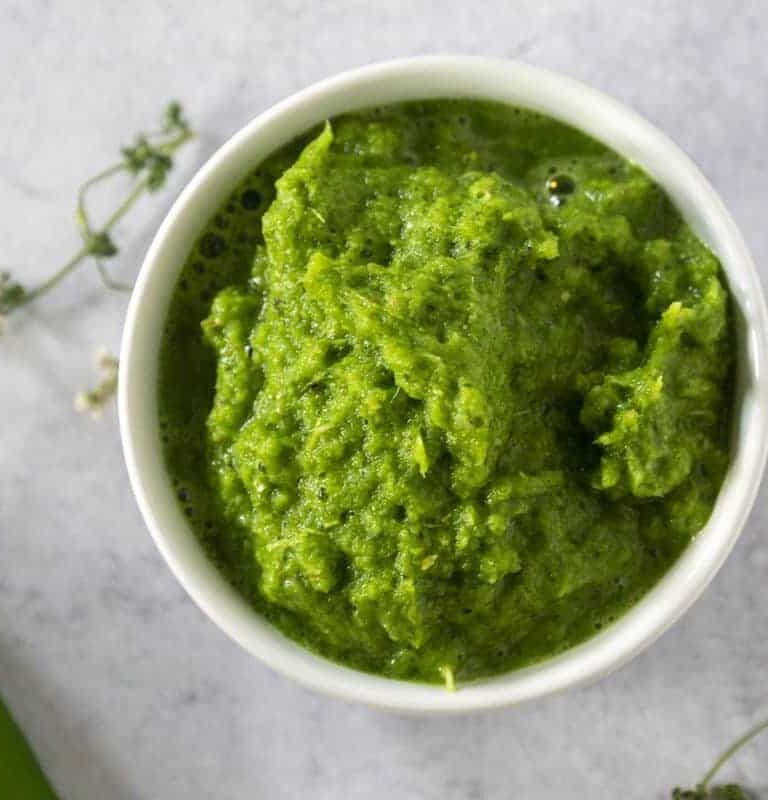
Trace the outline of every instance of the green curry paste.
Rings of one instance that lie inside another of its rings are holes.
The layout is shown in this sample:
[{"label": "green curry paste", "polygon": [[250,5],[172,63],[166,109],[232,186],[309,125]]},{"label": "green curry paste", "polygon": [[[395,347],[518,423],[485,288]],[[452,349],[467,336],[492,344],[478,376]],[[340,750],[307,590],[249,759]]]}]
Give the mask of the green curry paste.
[{"label": "green curry paste", "polygon": [[370,672],[424,681],[467,680],[517,667],[560,652],[610,623],[654,584],[708,519],[726,468],[734,343],[728,298],[718,261],[690,230],[665,194],[644,172],[596,141],[561,123],[526,110],[473,101],[443,100],[384,107],[340,117],[283,148],[253,171],[209,223],[188,259],[171,304],[161,356],[159,413],[168,468],[185,511],[211,556],[248,601],[285,633],[329,658]]}]

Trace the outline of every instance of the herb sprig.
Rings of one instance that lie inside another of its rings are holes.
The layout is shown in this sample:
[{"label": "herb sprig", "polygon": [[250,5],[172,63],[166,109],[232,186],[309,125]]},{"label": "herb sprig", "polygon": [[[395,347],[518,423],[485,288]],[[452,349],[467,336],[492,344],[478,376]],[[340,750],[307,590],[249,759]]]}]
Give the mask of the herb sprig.
[{"label": "herb sprig", "polygon": [[[157,191],[164,186],[176,152],[194,135],[178,102],[172,102],[166,108],[159,131],[138,135],[132,145],[122,148],[120,161],[89,178],[78,190],[75,219],[82,242],[78,251],[48,278],[36,287],[29,288],[16,281],[8,271],[0,271],[0,316],[8,315],[46,294],[85,261],[92,259],[105,286],[115,290],[128,290],[132,288],[114,280],[104,266],[104,261],[117,255],[119,251],[112,237],[113,229],[145,193]],[[86,204],[88,194],[95,186],[122,174],[129,174],[133,179],[130,190],[99,227],[94,225]]]},{"label": "herb sprig", "polygon": [[718,758],[694,789],[675,788],[672,793],[672,800],[749,800],[752,796],[743,786],[734,783],[722,784],[712,786],[711,782],[722,767],[741,749],[761,733],[768,729],[768,720],[764,720],[753,727],[731,744]]}]

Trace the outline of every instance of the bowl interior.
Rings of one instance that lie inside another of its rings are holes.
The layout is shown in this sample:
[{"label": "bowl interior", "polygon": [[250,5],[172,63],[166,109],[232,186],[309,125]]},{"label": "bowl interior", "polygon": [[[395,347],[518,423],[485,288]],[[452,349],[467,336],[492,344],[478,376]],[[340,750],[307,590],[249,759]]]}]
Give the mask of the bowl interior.
[{"label": "bowl interior", "polygon": [[[645,647],[684,612],[714,575],[736,540],[757,491],[766,453],[766,310],[757,275],[741,236],[717,195],[690,160],[675,145],[643,119],[611,99],[575,81],[518,63],[470,57],[440,56],[388,62],[353,71],[315,85],[273,107],[236,134],[201,169],[175,203],[148,252],[129,306],[121,356],[119,400],[122,437],[130,478],[146,522],[168,564],[199,606],[237,642],[272,666],[313,687],[351,699],[403,710],[455,711],[516,703],[591,680],[619,666]],[[529,107],[579,128],[640,165],[666,189],[693,229],[719,255],[734,297],[739,350],[732,462],[710,520],[658,585],[611,627],[559,656],[524,669],[476,682],[452,694],[437,686],[413,684],[361,673],[318,657],[281,635],[242,600],[206,557],[176,503],[161,451],[157,410],[158,351],[167,309],[178,276],[198,233],[245,174],[284,143],[331,116],[373,105],[440,97],[470,97]]]}]

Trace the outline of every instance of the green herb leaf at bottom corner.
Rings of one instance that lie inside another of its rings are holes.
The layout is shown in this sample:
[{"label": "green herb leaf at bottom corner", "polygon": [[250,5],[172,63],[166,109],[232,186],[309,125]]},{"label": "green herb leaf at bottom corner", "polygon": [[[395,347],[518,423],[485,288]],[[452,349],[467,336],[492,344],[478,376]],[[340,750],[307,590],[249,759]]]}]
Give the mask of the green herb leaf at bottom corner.
[{"label": "green herb leaf at bottom corner", "polygon": [[34,754],[10,713],[0,699],[0,797],[10,800],[57,800],[57,797],[40,767]]}]

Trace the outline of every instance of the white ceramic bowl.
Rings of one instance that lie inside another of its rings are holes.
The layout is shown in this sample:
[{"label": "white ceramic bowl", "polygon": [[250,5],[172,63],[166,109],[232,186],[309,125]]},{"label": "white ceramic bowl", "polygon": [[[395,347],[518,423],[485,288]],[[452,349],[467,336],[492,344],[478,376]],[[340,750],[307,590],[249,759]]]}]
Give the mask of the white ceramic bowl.
[{"label": "white ceramic bowl", "polygon": [[[741,235],[718,196],[690,159],[660,131],[613,99],[575,81],[519,63],[474,57],[443,55],[391,61],[353,70],[319,83],[287,99],[255,118],[218,150],[183,191],[160,228],[145,258],[128,311],[120,358],[119,409],[124,452],[132,486],[147,525],[172,571],[202,610],[240,645],[275,669],[311,687],[350,699],[399,710],[451,712],[515,704],[594,680],[630,660],[680,617],[708,584],[735,543],[755,497],[765,461],[768,394],[766,308],[756,271]],[[239,597],[203,553],[178,506],[162,460],[157,412],[158,353],[165,315],[178,276],[198,232],[244,175],[280,146],[317,123],[344,112],[375,105],[437,97],[483,98],[531,108],[578,127],[643,167],[666,189],[691,226],[720,257],[735,299],[739,347],[738,380],[731,464],[710,520],[661,582],[616,623],[581,645],[537,665],[467,685],[452,694],[441,687],[404,682],[362,673],[318,657],[280,634]]]}]

